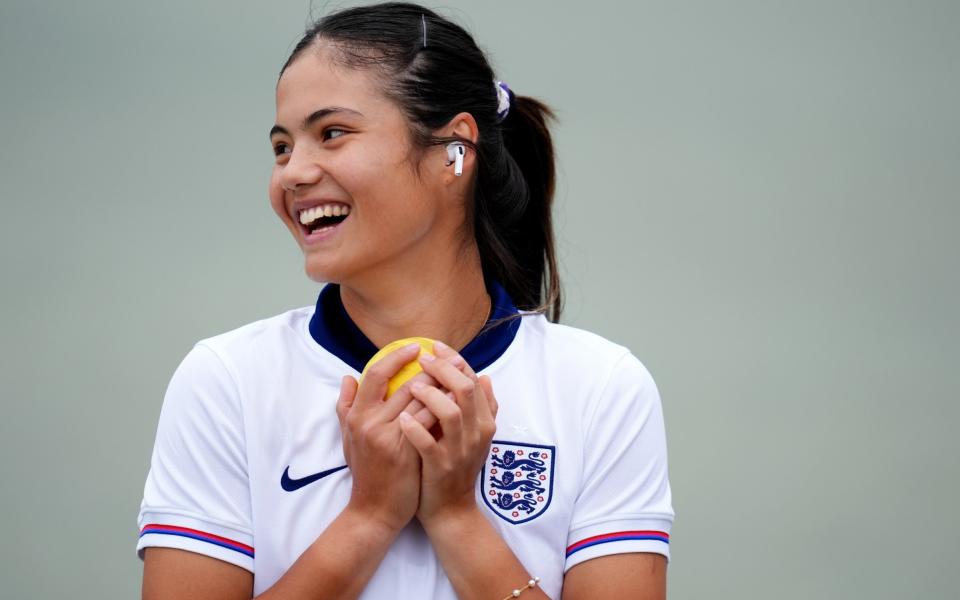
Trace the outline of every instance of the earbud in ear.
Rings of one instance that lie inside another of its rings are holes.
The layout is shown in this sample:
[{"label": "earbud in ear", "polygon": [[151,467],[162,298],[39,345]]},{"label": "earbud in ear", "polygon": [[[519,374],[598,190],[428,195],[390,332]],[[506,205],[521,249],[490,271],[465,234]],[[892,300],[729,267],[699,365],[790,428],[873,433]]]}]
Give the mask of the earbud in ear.
[{"label": "earbud in ear", "polygon": [[463,172],[463,162],[465,154],[465,148],[463,144],[459,142],[453,142],[447,145],[447,152],[448,160],[447,165],[454,164],[454,172],[455,176],[461,176]]}]

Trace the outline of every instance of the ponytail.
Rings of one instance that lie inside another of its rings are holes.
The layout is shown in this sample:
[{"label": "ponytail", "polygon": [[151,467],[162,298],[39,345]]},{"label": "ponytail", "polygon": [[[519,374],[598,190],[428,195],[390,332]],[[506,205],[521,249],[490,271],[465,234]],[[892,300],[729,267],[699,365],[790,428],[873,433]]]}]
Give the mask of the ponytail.
[{"label": "ponytail", "polygon": [[483,263],[484,271],[502,283],[516,305],[521,309],[545,313],[551,321],[558,322],[563,307],[552,221],[552,209],[555,186],[555,166],[553,144],[547,123],[556,118],[548,106],[535,99],[510,93],[510,108],[506,118],[501,124],[502,134],[501,160],[485,161],[495,164],[481,166],[478,172],[474,229]]}]

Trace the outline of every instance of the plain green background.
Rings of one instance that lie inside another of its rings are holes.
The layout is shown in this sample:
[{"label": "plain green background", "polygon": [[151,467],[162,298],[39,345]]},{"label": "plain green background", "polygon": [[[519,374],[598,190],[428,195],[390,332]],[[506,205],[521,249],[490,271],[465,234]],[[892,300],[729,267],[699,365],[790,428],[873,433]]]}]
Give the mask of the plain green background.
[{"label": "plain green background", "polygon": [[[677,599],[954,598],[960,593],[958,394],[960,263],[960,3],[947,1],[735,1],[723,2],[503,2],[434,4],[473,32],[503,78],[519,93],[541,97],[556,107],[560,177],[557,218],[568,303],[564,321],[630,346],[655,375],[664,401],[677,522],[673,531],[670,596]],[[139,592],[141,565],[135,556],[136,518],[163,393],[172,371],[195,341],[314,300],[318,287],[304,277],[298,249],[269,208],[265,192],[272,159],[268,141],[276,73],[311,14],[328,9],[319,2],[3,1],[0,10],[0,248],[2,252],[2,416],[0,420],[0,579],[3,598],[134,598]]]}]

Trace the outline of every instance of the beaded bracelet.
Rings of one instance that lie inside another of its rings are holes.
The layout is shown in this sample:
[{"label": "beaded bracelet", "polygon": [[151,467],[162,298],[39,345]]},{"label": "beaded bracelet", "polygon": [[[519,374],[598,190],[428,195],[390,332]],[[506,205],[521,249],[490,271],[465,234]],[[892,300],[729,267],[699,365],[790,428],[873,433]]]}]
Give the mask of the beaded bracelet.
[{"label": "beaded bracelet", "polygon": [[519,597],[525,590],[535,588],[541,579],[538,577],[532,577],[523,588],[514,589],[511,594],[504,598],[503,600],[508,600]]}]

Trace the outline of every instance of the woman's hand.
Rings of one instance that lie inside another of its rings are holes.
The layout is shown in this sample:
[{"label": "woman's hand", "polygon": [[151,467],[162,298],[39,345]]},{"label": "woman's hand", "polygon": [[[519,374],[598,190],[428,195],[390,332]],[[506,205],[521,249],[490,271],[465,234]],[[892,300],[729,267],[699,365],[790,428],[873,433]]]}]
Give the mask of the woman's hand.
[{"label": "woman's hand", "polygon": [[[342,381],[340,395],[336,409],[342,432],[344,455],[352,471],[353,485],[348,508],[380,523],[397,532],[413,518],[418,506],[420,486],[420,461],[417,452],[406,440],[401,430],[398,418],[412,401],[408,385],[403,387],[384,401],[388,381],[399,369],[417,356],[421,346],[412,344],[391,353],[371,367],[364,377],[361,387],[353,377],[345,376]],[[419,377],[417,383],[432,382],[432,378]]]},{"label": "woman's hand", "polygon": [[405,413],[398,416],[403,434],[417,450],[422,461],[422,480],[417,517],[428,531],[433,524],[447,517],[455,517],[476,510],[475,485],[496,429],[495,419],[497,407],[489,377],[478,377],[458,353],[438,341],[434,348],[436,358],[425,353],[419,359],[426,373],[433,377],[439,385],[416,382],[411,387],[412,394],[439,423],[441,435],[435,438],[424,424],[420,413],[415,418]]}]

